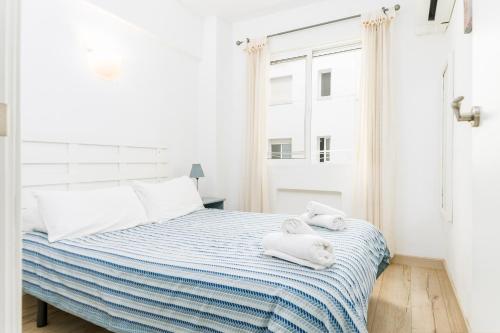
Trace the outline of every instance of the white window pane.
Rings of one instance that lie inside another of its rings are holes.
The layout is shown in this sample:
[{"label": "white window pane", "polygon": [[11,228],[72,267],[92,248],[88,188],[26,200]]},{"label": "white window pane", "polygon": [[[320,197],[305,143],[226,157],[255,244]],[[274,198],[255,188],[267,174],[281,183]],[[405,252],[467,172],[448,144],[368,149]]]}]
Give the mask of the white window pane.
[{"label": "white window pane", "polygon": [[281,158],[281,145],[279,144],[271,144],[271,158],[274,159]]},{"label": "white window pane", "polygon": [[272,147],[272,152],[274,153],[279,152],[277,153],[281,152],[281,145],[279,144],[273,144]]},{"label": "white window pane", "polygon": [[282,147],[282,158],[287,159],[293,158],[292,157],[292,145],[290,144],[283,144]]},{"label": "white window pane", "polygon": [[290,75],[288,76],[271,78],[271,93],[270,104],[272,105],[287,104],[292,103],[292,88],[293,76]]}]

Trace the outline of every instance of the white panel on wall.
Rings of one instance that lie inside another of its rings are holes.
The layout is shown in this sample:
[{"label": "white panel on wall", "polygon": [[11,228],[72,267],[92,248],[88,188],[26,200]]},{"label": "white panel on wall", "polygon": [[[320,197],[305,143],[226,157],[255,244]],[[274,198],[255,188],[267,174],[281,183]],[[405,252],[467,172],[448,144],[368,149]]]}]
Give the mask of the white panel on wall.
[{"label": "white panel on wall", "polygon": [[304,213],[308,202],[312,200],[316,201],[341,209],[342,207],[342,196],[340,192],[330,191],[319,191],[295,189],[285,189],[281,188],[277,189],[276,204],[274,211],[277,213],[292,214],[299,214]]},{"label": "white panel on wall", "polygon": [[[352,193],[352,168],[349,164],[344,165],[340,164],[311,164],[308,160],[268,160],[268,166],[270,183],[269,187],[271,206],[272,212],[291,213],[296,213],[301,210],[305,209],[305,204],[311,200],[316,200],[328,204],[333,204],[335,207],[344,211],[350,216],[352,205],[351,201]],[[290,200],[287,205],[286,200]]]}]

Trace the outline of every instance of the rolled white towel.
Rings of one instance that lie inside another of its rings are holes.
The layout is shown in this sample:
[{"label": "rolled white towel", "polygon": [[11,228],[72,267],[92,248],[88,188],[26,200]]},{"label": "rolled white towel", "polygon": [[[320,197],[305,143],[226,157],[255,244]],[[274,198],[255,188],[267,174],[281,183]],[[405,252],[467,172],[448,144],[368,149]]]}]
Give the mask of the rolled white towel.
[{"label": "rolled white towel", "polygon": [[346,217],[346,214],[342,211],[327,205],[314,201],[311,201],[307,204],[306,209],[310,216],[311,217],[315,215],[325,215],[340,216],[344,218]]},{"label": "rolled white towel", "polygon": [[300,217],[306,224],[325,228],[336,231],[345,229],[346,225],[344,217],[340,215],[315,215],[310,217],[309,213],[303,213]]},{"label": "rolled white towel", "polygon": [[290,217],[285,219],[282,223],[281,228],[282,232],[286,234],[316,234],[316,232],[302,219],[298,217]]},{"label": "rolled white towel", "polygon": [[279,232],[267,234],[263,239],[264,254],[275,257],[301,265],[318,270],[327,268],[334,264],[335,258],[333,251],[333,247],[330,242],[317,235],[307,234],[286,234]]}]

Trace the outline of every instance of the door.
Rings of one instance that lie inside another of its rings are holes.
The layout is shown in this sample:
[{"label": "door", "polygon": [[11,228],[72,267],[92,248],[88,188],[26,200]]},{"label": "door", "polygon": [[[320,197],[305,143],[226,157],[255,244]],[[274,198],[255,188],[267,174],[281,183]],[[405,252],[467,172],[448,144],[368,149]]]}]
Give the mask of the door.
[{"label": "door", "polygon": [[481,107],[481,126],[472,130],[472,179],[473,251],[472,268],[474,292],[472,296],[473,301],[470,319],[473,332],[489,333],[500,332],[500,264],[500,107],[500,42],[500,21],[497,16],[500,11],[500,1],[494,0],[473,0],[472,63],[472,104]]},{"label": "door", "polygon": [[17,199],[19,191],[19,177],[18,151],[19,135],[17,118],[18,96],[17,82],[18,78],[18,46],[19,42],[18,27],[18,16],[19,0],[0,0],[0,332],[9,332],[16,333],[21,331],[21,295],[20,250],[19,204]]}]

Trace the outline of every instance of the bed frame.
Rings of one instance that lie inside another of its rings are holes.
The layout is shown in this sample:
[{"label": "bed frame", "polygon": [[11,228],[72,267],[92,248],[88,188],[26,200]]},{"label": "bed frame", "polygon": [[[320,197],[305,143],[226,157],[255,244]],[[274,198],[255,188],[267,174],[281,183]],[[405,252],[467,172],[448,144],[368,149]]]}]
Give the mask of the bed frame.
[{"label": "bed frame", "polygon": [[[22,173],[23,177],[22,192],[22,208],[28,208],[35,205],[35,199],[32,194],[32,190],[80,190],[104,188],[125,185],[131,181],[137,180],[155,182],[163,181],[169,178],[168,148],[160,146],[109,145],[103,144],[54,141],[24,140],[22,148]],[[37,327],[43,327],[48,324],[47,303],[38,298]]]},{"label": "bed frame", "polygon": [[37,313],[37,327],[39,328],[47,326],[48,322],[48,304],[45,302],[39,299],[37,299],[37,308],[38,306]]},{"label": "bed frame", "polygon": [[[23,176],[23,208],[33,207],[35,200],[30,191],[38,189],[67,190],[79,190],[92,189],[124,185],[133,180],[139,180],[156,182],[168,179],[168,150],[164,147],[130,146],[124,145],[111,145],[28,140],[24,141],[22,166]],[[48,323],[48,303],[38,298],[37,303],[37,328],[45,327]],[[382,262],[379,266],[377,277],[382,273],[387,266],[387,262]]]}]

